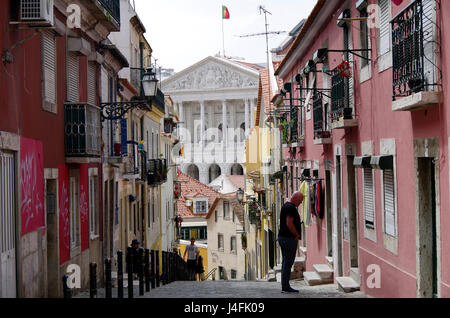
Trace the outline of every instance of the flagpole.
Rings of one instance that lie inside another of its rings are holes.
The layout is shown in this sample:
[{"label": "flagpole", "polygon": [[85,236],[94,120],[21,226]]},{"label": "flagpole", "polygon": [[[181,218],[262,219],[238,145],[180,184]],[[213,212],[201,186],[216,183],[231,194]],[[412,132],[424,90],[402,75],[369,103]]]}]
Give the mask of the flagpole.
[{"label": "flagpole", "polygon": [[224,32],[224,23],[223,12],[222,15],[222,29],[223,45],[223,56],[225,59],[225,47]]}]

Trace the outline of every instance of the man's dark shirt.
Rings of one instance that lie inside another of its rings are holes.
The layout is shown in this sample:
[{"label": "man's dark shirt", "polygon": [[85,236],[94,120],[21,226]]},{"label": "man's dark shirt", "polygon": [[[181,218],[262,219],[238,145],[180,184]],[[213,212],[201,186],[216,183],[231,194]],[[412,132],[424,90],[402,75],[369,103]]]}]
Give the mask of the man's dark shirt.
[{"label": "man's dark shirt", "polygon": [[293,223],[299,235],[301,235],[301,222],[299,214],[297,209],[295,205],[290,202],[286,202],[283,206],[281,210],[280,217],[280,224],[279,237],[290,238],[295,238],[295,236],[289,229],[287,225],[287,216],[293,217],[294,218]]}]

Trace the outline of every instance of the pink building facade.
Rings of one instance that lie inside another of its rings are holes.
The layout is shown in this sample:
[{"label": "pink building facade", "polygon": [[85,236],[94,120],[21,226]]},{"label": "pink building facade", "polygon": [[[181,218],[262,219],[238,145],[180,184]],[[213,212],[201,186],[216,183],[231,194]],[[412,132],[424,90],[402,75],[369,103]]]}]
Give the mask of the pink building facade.
[{"label": "pink building facade", "polygon": [[321,179],[325,197],[323,218],[313,217],[310,225],[306,226],[301,244],[306,257],[306,270],[312,272],[321,264],[332,264],[334,281],[339,283],[341,277],[353,278],[363,292],[374,297],[450,297],[449,182],[449,129],[450,117],[446,106],[449,102],[446,90],[448,79],[447,75],[450,38],[446,38],[446,19],[450,14],[450,3],[436,0],[396,1],[386,0],[352,1],[319,1],[287,53],[275,73],[285,86],[274,100],[276,104],[291,107],[283,120],[292,121],[284,139],[285,174],[287,194],[300,189],[302,183]]}]

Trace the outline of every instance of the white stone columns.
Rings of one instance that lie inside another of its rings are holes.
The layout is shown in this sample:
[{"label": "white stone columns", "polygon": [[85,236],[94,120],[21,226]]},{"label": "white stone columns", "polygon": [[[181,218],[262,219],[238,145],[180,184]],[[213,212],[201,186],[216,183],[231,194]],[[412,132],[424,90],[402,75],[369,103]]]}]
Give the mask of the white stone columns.
[{"label": "white stone columns", "polygon": [[245,138],[247,139],[249,136],[250,123],[249,112],[249,103],[248,99],[245,99],[245,118]]},{"label": "white stone columns", "polygon": [[222,124],[223,142],[223,148],[225,149],[227,145],[227,127],[228,129],[227,120],[227,105],[225,100],[222,100]]},{"label": "white stone columns", "polygon": [[200,122],[201,120],[200,129],[200,141],[202,157],[202,162],[204,162],[204,150],[205,142],[204,144],[205,137],[204,139],[205,133],[205,104],[203,100],[201,101],[200,102]]}]

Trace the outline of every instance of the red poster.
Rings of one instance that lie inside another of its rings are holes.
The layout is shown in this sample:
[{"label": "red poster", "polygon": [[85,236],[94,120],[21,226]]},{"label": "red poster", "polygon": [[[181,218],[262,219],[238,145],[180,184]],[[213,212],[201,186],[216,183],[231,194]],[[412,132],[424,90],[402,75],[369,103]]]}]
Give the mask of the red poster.
[{"label": "red poster", "polygon": [[83,251],[89,248],[89,184],[88,165],[82,164],[80,167],[80,211],[81,233],[81,247],[82,251]]},{"label": "red poster", "polygon": [[60,266],[66,262],[70,259],[70,238],[69,215],[69,174],[68,167],[64,165],[60,165],[58,173],[59,181],[59,205],[60,209],[59,220],[59,239],[60,261]]},{"label": "red poster", "polygon": [[42,142],[25,138],[21,138],[20,153],[21,193],[21,234],[22,236],[45,226],[44,201],[44,174],[43,151],[43,146]]}]

